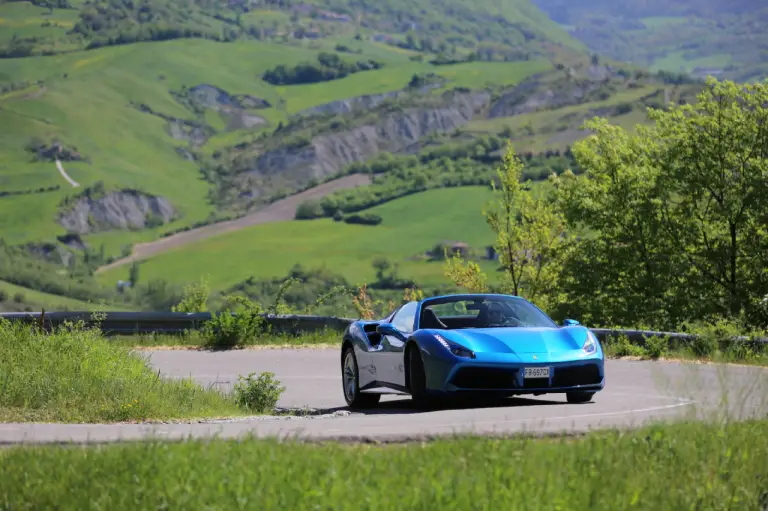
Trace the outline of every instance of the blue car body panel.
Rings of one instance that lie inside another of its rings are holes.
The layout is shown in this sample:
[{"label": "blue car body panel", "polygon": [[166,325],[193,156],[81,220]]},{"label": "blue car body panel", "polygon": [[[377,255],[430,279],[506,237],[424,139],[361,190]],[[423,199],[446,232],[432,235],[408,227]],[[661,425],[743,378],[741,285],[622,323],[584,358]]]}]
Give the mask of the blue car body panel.
[{"label": "blue car body panel", "polygon": [[[499,296],[521,300],[532,307],[536,307],[522,298],[489,294],[465,294],[430,298],[404,305],[385,318],[378,320],[359,320],[350,324],[344,333],[342,354],[348,345],[354,348],[358,366],[359,389],[364,393],[381,387],[409,393],[404,349],[412,344],[418,347],[424,363],[427,391],[432,394],[459,394],[476,392],[508,395],[560,393],[577,391],[595,392],[603,389],[605,384],[603,349],[588,328],[568,321],[565,326],[552,325],[531,327],[450,328],[420,328],[419,321],[423,304],[448,299],[469,299]],[[414,331],[397,335],[382,335],[375,330],[379,324],[391,324],[398,311],[415,305]],[[549,376],[541,378],[524,378],[525,368],[536,368],[549,367]],[[444,345],[443,341],[470,351],[472,356],[458,356]],[[596,348],[590,353],[582,349],[590,338]],[[550,321],[547,315],[535,308]]]}]

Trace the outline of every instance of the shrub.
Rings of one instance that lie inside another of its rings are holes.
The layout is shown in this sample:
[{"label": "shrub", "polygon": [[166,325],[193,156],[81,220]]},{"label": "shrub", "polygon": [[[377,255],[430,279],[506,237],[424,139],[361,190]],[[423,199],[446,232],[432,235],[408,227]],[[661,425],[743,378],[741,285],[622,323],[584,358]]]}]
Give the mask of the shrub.
[{"label": "shrub", "polygon": [[375,214],[369,213],[362,213],[358,214],[354,214],[347,216],[344,220],[346,223],[351,224],[376,225],[380,224],[383,220],[381,216]]},{"label": "shrub", "polygon": [[662,357],[667,354],[669,346],[669,336],[651,336],[645,339],[646,348],[646,352],[649,357],[653,359],[657,359]]},{"label": "shrub", "polygon": [[609,336],[606,340],[604,344],[613,355],[618,357],[629,356],[635,356],[637,357],[645,355],[645,350],[640,346],[634,345],[625,334],[620,334],[616,337]]},{"label": "shrub", "polygon": [[256,412],[265,412],[274,409],[280,396],[284,391],[286,387],[281,386],[279,381],[274,378],[275,374],[271,372],[263,372],[257,378],[253,378],[256,373],[250,373],[247,377],[239,376],[234,389],[236,403],[240,406],[248,410]]},{"label": "shrub", "polygon": [[182,300],[176,305],[171,308],[172,312],[183,312],[187,313],[202,312],[207,312],[208,308],[208,302],[210,291],[209,287],[206,281],[202,279],[197,283],[190,284],[184,287],[183,296]]},{"label": "shrub", "polygon": [[695,336],[688,344],[687,347],[696,357],[709,357],[719,351],[721,345],[727,345],[732,343],[743,333],[743,327],[739,322],[728,319],[718,319],[712,322],[698,322],[685,325],[686,329]]},{"label": "shrub", "polygon": [[206,347],[220,349],[227,349],[242,345],[262,333],[265,321],[262,315],[263,311],[260,305],[254,303],[246,298],[238,296],[227,297],[227,301],[231,304],[240,304],[240,310],[234,313],[228,306],[224,312],[217,314],[212,314],[212,318],[203,325],[202,334]]}]

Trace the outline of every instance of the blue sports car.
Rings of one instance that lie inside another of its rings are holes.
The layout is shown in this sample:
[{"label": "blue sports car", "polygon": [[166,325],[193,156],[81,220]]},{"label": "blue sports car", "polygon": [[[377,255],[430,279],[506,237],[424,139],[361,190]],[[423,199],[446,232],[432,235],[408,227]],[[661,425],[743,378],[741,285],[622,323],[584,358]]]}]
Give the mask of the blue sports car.
[{"label": "blue sports car", "polygon": [[497,294],[458,294],[428,298],[403,304],[383,320],[356,320],[345,329],[341,351],[341,366],[344,396],[351,408],[370,407],[379,402],[381,390],[389,389],[409,394],[417,406],[427,407],[433,397],[448,397],[475,393],[496,395],[500,397],[527,394],[566,393],[568,403],[588,402],[596,392],[604,388],[604,355],[599,342],[591,331],[574,320],[566,320],[561,327],[535,305],[520,297]]}]

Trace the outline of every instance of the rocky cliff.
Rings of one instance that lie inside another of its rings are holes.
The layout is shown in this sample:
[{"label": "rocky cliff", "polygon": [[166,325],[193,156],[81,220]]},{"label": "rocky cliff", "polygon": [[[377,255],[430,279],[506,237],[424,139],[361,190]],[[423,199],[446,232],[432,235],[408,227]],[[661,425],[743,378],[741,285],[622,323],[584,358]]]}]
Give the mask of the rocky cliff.
[{"label": "rocky cliff", "polygon": [[168,222],[176,218],[177,214],[175,210],[168,200],[162,197],[153,196],[132,190],[124,190],[109,193],[99,198],[81,197],[69,208],[60,214],[58,222],[70,232],[80,234],[85,234],[116,229],[138,229],[160,225]]},{"label": "rocky cliff", "polygon": [[534,77],[506,91],[494,103],[491,107],[488,114],[489,118],[506,117],[523,114],[545,109],[555,109],[601,99],[606,99],[610,93],[611,80],[617,78],[615,71],[607,66],[592,65],[581,76],[568,75],[568,70],[564,71],[563,77],[553,80],[543,80],[538,77]]},{"label": "rocky cliff", "polygon": [[422,138],[432,133],[449,132],[463,126],[489,106],[491,94],[485,91],[468,92],[453,92],[445,94],[441,104],[429,107],[416,107],[383,114],[377,121],[342,131],[321,134],[311,139],[308,144],[297,146],[281,146],[261,153],[247,161],[241,161],[237,164],[247,175],[274,178],[300,186],[314,178],[321,179],[337,172],[352,163],[366,160],[381,152],[406,152],[417,146]]}]

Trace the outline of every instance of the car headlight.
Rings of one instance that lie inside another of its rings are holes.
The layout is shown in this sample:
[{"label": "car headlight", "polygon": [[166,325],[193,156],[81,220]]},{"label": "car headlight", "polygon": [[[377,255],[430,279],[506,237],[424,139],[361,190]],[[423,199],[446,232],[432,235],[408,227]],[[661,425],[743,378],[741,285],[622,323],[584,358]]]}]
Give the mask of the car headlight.
[{"label": "car headlight", "polygon": [[588,330],[587,339],[582,348],[583,351],[588,354],[594,354],[597,350],[597,341],[594,335],[591,331]]},{"label": "car headlight", "polygon": [[456,356],[467,358],[475,358],[474,352],[465,347],[453,342],[448,340],[441,336],[435,333],[435,338],[449,351]]}]

